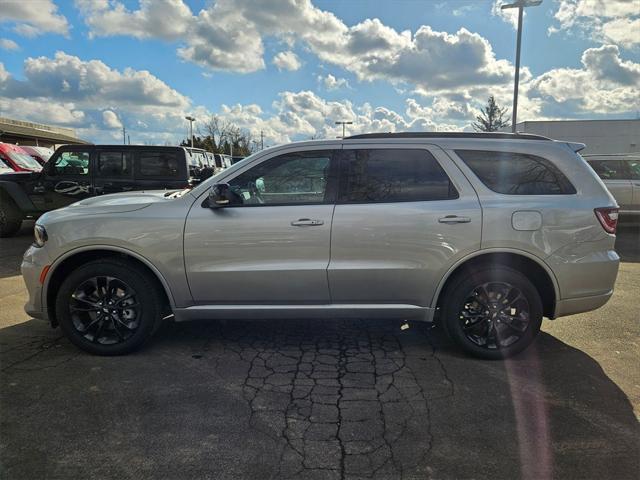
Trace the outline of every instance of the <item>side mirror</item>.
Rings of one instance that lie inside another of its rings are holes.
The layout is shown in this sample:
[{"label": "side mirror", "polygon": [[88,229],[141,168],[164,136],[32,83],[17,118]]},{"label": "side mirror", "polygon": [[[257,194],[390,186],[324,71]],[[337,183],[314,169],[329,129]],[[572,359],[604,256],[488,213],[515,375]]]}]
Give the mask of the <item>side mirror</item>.
[{"label": "side mirror", "polygon": [[208,198],[209,208],[220,208],[226,206],[230,204],[230,188],[228,184],[224,183],[219,183],[221,184],[216,184],[210,189]]}]

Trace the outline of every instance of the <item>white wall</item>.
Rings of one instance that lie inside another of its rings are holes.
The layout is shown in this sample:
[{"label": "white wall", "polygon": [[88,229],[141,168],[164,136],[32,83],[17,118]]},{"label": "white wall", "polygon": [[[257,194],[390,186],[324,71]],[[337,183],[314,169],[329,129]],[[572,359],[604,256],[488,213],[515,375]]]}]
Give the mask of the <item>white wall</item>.
[{"label": "white wall", "polygon": [[553,139],[584,143],[588,146],[580,153],[593,154],[630,153],[640,152],[640,119],[636,120],[600,120],[578,121],[526,121],[517,124],[517,132],[543,135]]}]

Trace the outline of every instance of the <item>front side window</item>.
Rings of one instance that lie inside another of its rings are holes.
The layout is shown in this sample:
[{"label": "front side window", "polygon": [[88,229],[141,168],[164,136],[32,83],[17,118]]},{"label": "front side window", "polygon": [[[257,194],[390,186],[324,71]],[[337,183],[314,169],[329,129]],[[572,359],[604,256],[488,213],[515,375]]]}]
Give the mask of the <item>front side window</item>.
[{"label": "front side window", "polygon": [[332,152],[328,151],[315,151],[281,155],[265,161],[234,178],[229,183],[234,199],[233,204],[250,205],[319,204],[329,202],[327,186],[329,178]]},{"label": "front side window", "polygon": [[540,195],[575,194],[576,190],[563,173],[548,160],[534,155],[510,152],[463,150],[456,150],[456,153],[482,182],[486,187],[497,193],[512,195]]},{"label": "front side window", "polygon": [[628,180],[629,176],[626,171],[626,166],[624,160],[589,160],[588,162],[602,180]]},{"label": "front side window", "polygon": [[628,168],[630,172],[631,176],[631,179],[638,180],[640,180],[640,160],[628,160]]},{"label": "front side window", "polygon": [[59,157],[55,160],[54,169],[54,175],[88,175],[89,169],[90,153],[87,151],[66,151],[61,153]]},{"label": "front side window", "polygon": [[458,194],[447,175],[434,157],[428,151],[420,149],[365,149],[361,150],[344,150],[344,160],[342,165],[339,203],[407,202],[412,201],[431,201],[458,198]]},{"label": "front side window", "polygon": [[178,155],[174,152],[144,152],[139,154],[139,171],[142,176],[147,177],[177,177],[180,171]]},{"label": "front side window", "polygon": [[97,169],[99,176],[112,177],[131,177],[132,173],[132,155],[128,152],[99,152]]}]

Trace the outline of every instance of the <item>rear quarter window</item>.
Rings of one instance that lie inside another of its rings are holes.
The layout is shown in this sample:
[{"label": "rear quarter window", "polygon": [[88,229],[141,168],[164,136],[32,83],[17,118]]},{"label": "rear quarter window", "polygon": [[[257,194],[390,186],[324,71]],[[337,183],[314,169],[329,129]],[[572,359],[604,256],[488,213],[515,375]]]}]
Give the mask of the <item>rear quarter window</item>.
[{"label": "rear quarter window", "polygon": [[495,192],[510,195],[551,195],[576,194],[575,188],[561,171],[547,159],[533,155],[510,152],[463,150],[456,150],[456,153],[481,181],[486,187]]},{"label": "rear quarter window", "polygon": [[181,168],[181,160],[184,164],[184,158],[180,156],[177,152],[172,151],[168,152],[140,152],[138,155],[137,167],[138,174],[142,177],[156,178],[160,177],[167,178],[176,178],[182,176],[184,168]]}]

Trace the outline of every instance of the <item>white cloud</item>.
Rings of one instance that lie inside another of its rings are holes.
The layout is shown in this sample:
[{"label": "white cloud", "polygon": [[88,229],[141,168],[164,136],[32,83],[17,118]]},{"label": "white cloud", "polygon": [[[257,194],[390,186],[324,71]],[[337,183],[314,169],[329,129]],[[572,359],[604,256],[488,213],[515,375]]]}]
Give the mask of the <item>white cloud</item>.
[{"label": "white cloud", "polygon": [[106,110],[102,112],[102,116],[103,122],[106,127],[110,129],[122,129],[122,123],[118,117],[116,113],[110,110]]},{"label": "white cloud", "polygon": [[1,38],[0,41],[0,49],[3,49],[9,51],[14,51],[19,50],[19,48],[18,44],[14,41],[9,39]]},{"label": "white cloud", "polygon": [[333,74],[328,74],[325,76],[318,76],[318,81],[323,85],[325,89],[330,91],[339,89],[345,87],[349,87],[348,81],[344,78],[336,78]]},{"label": "white cloud", "polygon": [[68,35],[69,27],[67,20],[64,16],[57,13],[58,6],[51,0],[41,0],[37,1],[29,0],[3,0],[0,10],[0,23],[10,22],[15,23],[14,30],[21,35],[29,37],[35,37],[41,34],[48,33],[54,33],[64,35]]},{"label": "white cloud", "polygon": [[[590,38],[607,42],[613,42],[626,47],[630,47],[640,44],[640,34],[637,27],[640,16],[640,8],[637,0],[558,0],[558,8],[554,15],[557,24],[548,28],[550,34],[562,31],[570,31],[577,29],[585,32]],[[628,26],[631,30],[625,30]]]},{"label": "white cloud", "polygon": [[[332,13],[314,6],[310,0],[271,0],[269,4],[257,9],[254,0],[219,0],[208,5],[195,16],[181,0],[164,0],[157,5],[149,0],[141,0],[139,9],[131,11],[126,9],[120,1],[108,2],[102,0],[77,0],[93,35],[98,36],[126,34],[144,38],[150,37],[171,40],[180,39],[185,43],[177,50],[181,58],[211,69],[247,73],[265,69],[263,38],[273,37],[290,45],[300,41],[322,61],[339,66],[353,73],[362,81],[384,79],[394,83],[410,83],[426,91],[454,91],[461,87],[472,85],[493,85],[503,83],[511,78],[512,70],[509,61],[497,59],[488,41],[480,35],[461,29],[453,34],[435,31],[428,26],[419,27],[415,33],[408,31],[399,32],[376,19],[368,19],[350,27]],[[171,18],[171,29],[156,25],[151,17],[159,11],[167,12],[160,16]]]},{"label": "white cloud", "polygon": [[275,55],[273,59],[273,64],[280,70],[296,71],[303,65],[295,53],[291,51],[283,51]]},{"label": "white cloud", "polygon": [[[503,21],[511,25],[515,29],[517,28],[518,18],[518,9],[516,8],[506,9],[504,10],[500,7],[505,4],[511,2],[506,2],[503,0],[494,0],[492,6],[491,10],[491,14],[494,16],[500,17]],[[526,11],[522,13],[526,15]]]},{"label": "white cloud", "polygon": [[640,63],[622,60],[617,45],[606,45],[601,47],[588,49],[582,55],[583,68],[577,69],[565,68],[553,69],[532,80],[529,88],[531,97],[538,97],[551,104],[564,104],[574,114],[581,111],[595,113],[616,113],[634,111],[640,108]]}]

